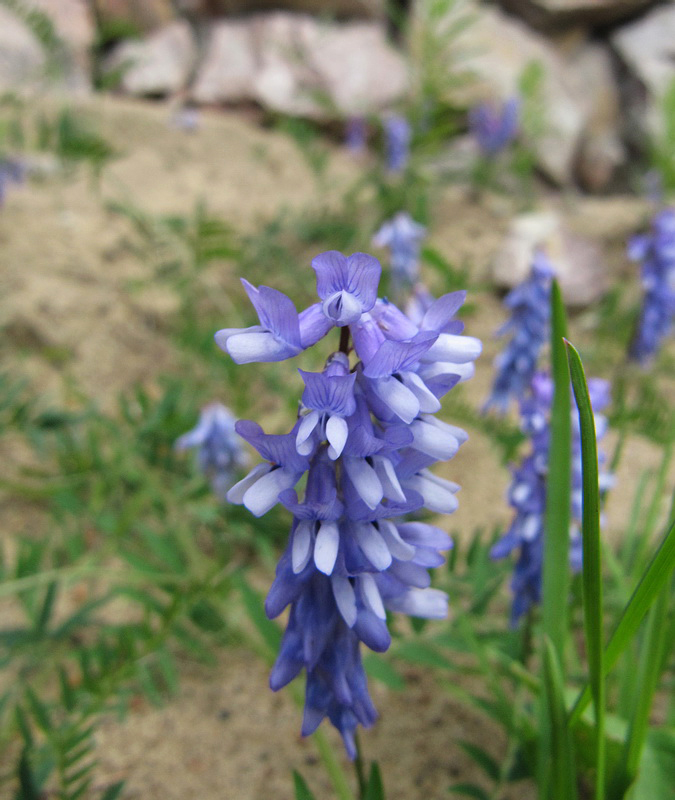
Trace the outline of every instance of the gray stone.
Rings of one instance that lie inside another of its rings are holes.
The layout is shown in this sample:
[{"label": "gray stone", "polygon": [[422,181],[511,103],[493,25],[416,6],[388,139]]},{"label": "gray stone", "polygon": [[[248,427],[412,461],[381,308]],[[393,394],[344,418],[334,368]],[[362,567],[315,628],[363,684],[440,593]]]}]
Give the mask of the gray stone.
[{"label": "gray stone", "polygon": [[603,45],[594,43],[583,43],[566,54],[565,60],[567,80],[574,97],[577,98],[584,117],[584,121],[577,149],[575,168],[576,176],[582,186],[589,191],[602,191],[609,186],[617,167],[625,162],[626,151],[620,135],[621,113],[619,94],[615,79],[610,53]]},{"label": "gray stone", "polygon": [[65,73],[63,77],[68,88],[79,92],[88,91],[91,87],[91,51],[95,38],[95,25],[90,7],[86,0],[22,0],[26,8],[34,8],[46,15],[53,24],[55,32],[64,46],[64,62]]},{"label": "gray stone", "polygon": [[107,60],[105,66],[106,71],[119,69],[122,73],[120,85],[125,93],[136,96],[163,96],[172,94],[185,88],[191,76],[197,56],[194,38],[189,24],[184,21],[176,21],[157,31],[142,41],[126,41],[119,44]]},{"label": "gray stone", "polygon": [[44,77],[46,58],[39,41],[20,19],[7,9],[0,5],[0,92],[21,90],[35,87]]},{"label": "gray stone", "polygon": [[407,86],[407,72],[404,59],[387,41],[383,24],[375,22],[326,23],[307,15],[279,12],[257,15],[244,20],[221,21],[213,26],[205,57],[191,91],[192,100],[202,103],[224,103],[249,99],[278,112],[320,119],[329,119],[359,113],[381,110],[402,96]]},{"label": "gray stone", "polygon": [[555,269],[566,304],[576,307],[585,307],[597,301],[606,291],[610,283],[607,268],[601,257],[601,248],[595,241],[572,232],[556,211],[545,211],[521,215],[514,219],[492,265],[492,278],[495,284],[503,288],[512,288],[523,280],[529,272],[535,250],[543,249]]},{"label": "gray stone", "polygon": [[538,165],[551,179],[560,184],[569,184],[573,179],[575,159],[580,137],[586,122],[584,110],[569,81],[563,58],[558,54],[550,41],[529,29],[522,23],[496,10],[467,2],[456,13],[466,14],[466,7],[470,8],[473,21],[452,44],[449,55],[462,70],[470,74],[474,80],[457,85],[449,84],[446,97],[450,102],[470,106],[486,100],[504,101],[517,94],[521,77],[525,69],[535,62],[541,66],[543,75],[540,88],[543,129],[541,135],[530,143],[536,154]]},{"label": "gray stone", "polygon": [[664,124],[662,109],[663,99],[669,87],[675,80],[675,4],[671,3],[655,8],[643,17],[618,29],[611,37],[611,43],[635,80],[639,81],[642,91],[629,91],[629,102],[631,106],[628,110],[633,122],[641,122],[643,131],[652,135],[662,135]]},{"label": "gray stone", "polygon": [[565,27],[606,25],[634,15],[656,2],[656,0],[499,0],[500,4],[508,11],[522,18],[535,27],[553,32]]},{"label": "gray stone", "polygon": [[219,21],[212,24],[206,52],[191,90],[191,97],[195,102],[208,104],[239,101],[253,98],[253,83],[256,72],[256,61],[249,24],[244,21],[233,21]]}]

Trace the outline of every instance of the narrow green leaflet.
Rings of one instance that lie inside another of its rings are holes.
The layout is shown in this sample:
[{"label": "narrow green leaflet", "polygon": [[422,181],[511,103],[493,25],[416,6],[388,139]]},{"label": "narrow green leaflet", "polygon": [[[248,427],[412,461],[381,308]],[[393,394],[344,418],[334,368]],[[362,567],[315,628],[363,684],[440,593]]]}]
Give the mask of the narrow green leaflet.
[{"label": "narrow green leaflet", "polygon": [[295,793],[295,800],[315,800],[315,796],[311,791],[301,774],[295,770],[293,770],[293,777]]},{"label": "narrow green leaflet", "polygon": [[264,611],[263,603],[261,597],[249,585],[243,575],[239,575],[238,579],[238,583],[247,613],[251,621],[255,626],[262,637],[265,643],[273,653],[277,652],[281,642],[282,634],[281,629],[275,623],[268,619]]},{"label": "narrow green leaflet", "polygon": [[548,779],[544,797],[554,800],[576,800],[576,774],[569,728],[567,723],[562,675],[556,650],[548,637],[545,637],[543,654],[544,682],[550,728],[550,750],[542,756],[549,759],[547,773]]},{"label": "narrow green leaflet", "polygon": [[[643,618],[658,594],[666,584],[675,567],[675,520],[672,520],[662,542],[640,580],[622,614],[618,624],[607,645],[603,665],[605,675],[610,671],[627,646],[633,639]],[[579,696],[570,715],[570,725],[574,725],[580,718],[591,698],[590,686],[586,686]]]},{"label": "narrow green leaflet", "polygon": [[366,789],[363,800],[386,800],[384,791],[384,787],[379,766],[375,761],[371,765],[371,769]]},{"label": "narrow green leaflet", "polygon": [[583,559],[582,580],[584,624],[589,673],[589,681],[594,704],[597,741],[596,770],[596,799],[601,800],[604,796],[605,750],[605,686],[603,660],[604,653],[601,558],[599,512],[598,461],[594,417],[583,367],[579,354],[569,342],[565,341],[568,357],[571,378],[578,410],[581,441],[583,507],[582,533],[583,547]]},{"label": "narrow green leaflet", "polygon": [[571,405],[568,364],[564,344],[566,332],[565,310],[558,284],[554,279],[551,289],[551,360],[554,385],[554,395],[551,413],[549,461],[545,523],[544,555],[542,585],[542,615],[543,633],[550,638],[562,665],[567,633],[567,613],[570,577],[568,568],[569,554],[570,499],[571,483],[571,426],[570,421]]}]

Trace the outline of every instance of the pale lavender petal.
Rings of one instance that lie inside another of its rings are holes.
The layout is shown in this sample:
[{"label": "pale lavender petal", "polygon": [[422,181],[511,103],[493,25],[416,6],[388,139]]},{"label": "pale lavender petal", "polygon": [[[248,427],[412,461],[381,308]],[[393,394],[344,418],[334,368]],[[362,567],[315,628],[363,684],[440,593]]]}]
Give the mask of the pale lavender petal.
[{"label": "pale lavender petal", "polygon": [[418,374],[408,371],[398,374],[403,383],[417,398],[419,402],[421,412],[430,413],[435,413],[441,409],[441,404],[438,399],[428,388]]},{"label": "pale lavender petal", "polygon": [[241,279],[245,289],[258,314],[262,326],[273,333],[278,338],[301,351],[301,347],[298,318],[298,314],[294,304],[287,296],[275,289],[265,286],[261,286],[257,289],[244,279]]},{"label": "pale lavender petal", "polygon": [[343,254],[338,251],[328,251],[318,255],[312,260],[311,265],[315,271],[317,279],[317,294],[323,300],[334,293],[346,288],[347,284],[347,259]]},{"label": "pale lavender petal", "polygon": [[326,436],[330,446],[328,450],[329,457],[333,460],[338,459],[344,448],[348,435],[348,426],[346,421],[340,416],[331,416],[326,425]]},{"label": "pale lavender petal", "polygon": [[405,503],[406,497],[402,489],[394,468],[390,460],[383,456],[373,456],[372,461],[377,474],[383,488],[384,496],[390,499]]},{"label": "pale lavender petal", "polygon": [[398,530],[394,524],[388,520],[379,520],[378,525],[379,529],[393,557],[399,560],[404,561],[412,559],[416,552],[416,548],[402,539]]},{"label": "pale lavender petal", "polygon": [[335,565],[340,540],[338,527],[335,522],[321,522],[314,547],[314,561],[318,569],[326,575],[331,575]]},{"label": "pale lavender petal", "polygon": [[225,342],[225,348],[236,364],[243,364],[255,362],[274,362],[288,359],[301,352],[301,348],[289,344],[276,338],[274,334],[266,331],[262,332],[250,332],[230,335]]},{"label": "pale lavender petal", "polygon": [[268,512],[278,501],[278,496],[280,492],[293,486],[297,481],[299,477],[282,469],[274,469],[262,477],[246,491],[243,500],[245,506],[256,516],[261,516]]},{"label": "pale lavender petal", "polygon": [[351,480],[358,494],[363,500],[369,508],[374,509],[379,504],[383,497],[383,488],[375,470],[363,458],[355,457],[344,457],[344,463],[345,471]]},{"label": "pale lavender petal", "polygon": [[376,394],[382,401],[388,407],[401,419],[406,423],[411,423],[419,413],[420,409],[419,401],[413,392],[393,377],[386,377],[377,379],[372,382],[372,387]]},{"label": "pale lavender petal", "polygon": [[434,361],[448,361],[456,363],[463,363],[474,361],[480,354],[482,350],[482,344],[480,340],[474,337],[445,333],[441,333],[433,345],[422,355],[420,360],[427,362]]},{"label": "pale lavender petal", "polygon": [[458,489],[457,485],[433,475],[424,469],[421,473],[406,480],[405,486],[420,493],[424,499],[426,507],[433,512],[450,514],[458,508],[458,502],[454,494]]},{"label": "pale lavender petal", "polygon": [[444,430],[421,419],[416,419],[410,427],[413,434],[413,447],[437,460],[448,460],[452,458],[459,448],[459,442],[451,432]]},{"label": "pale lavender petal", "polygon": [[343,576],[333,574],[331,577],[331,584],[337,607],[346,623],[350,628],[354,626],[357,618],[357,609],[355,592],[350,580]]},{"label": "pale lavender petal", "polygon": [[371,359],[365,364],[364,375],[369,378],[376,378],[388,376],[400,371],[409,369],[411,365],[420,360],[423,356],[435,342],[437,335],[431,332],[419,333],[413,340],[406,342],[400,342],[392,340],[386,340]]},{"label": "pale lavender petal", "polygon": [[359,588],[364,601],[369,608],[381,619],[386,619],[386,613],[378,587],[372,575],[365,573],[358,577]]},{"label": "pale lavender petal", "polygon": [[298,523],[293,535],[292,552],[292,569],[295,574],[300,573],[308,563],[311,556],[311,531],[312,523],[306,520],[303,520]]},{"label": "pale lavender petal", "polygon": [[316,411],[311,411],[303,417],[298,428],[296,438],[296,448],[301,455],[309,455],[312,451],[313,447],[310,438],[320,419],[320,414]]},{"label": "pale lavender petal", "polygon": [[244,495],[253,484],[260,478],[271,470],[272,466],[267,463],[262,463],[255,466],[247,476],[232,486],[227,493],[226,497],[228,501],[234,504],[242,504],[244,501]]},{"label": "pale lavender petal", "polygon": [[358,544],[366,557],[376,569],[381,571],[388,568],[392,562],[392,556],[383,538],[374,526],[369,523],[355,523],[353,526]]},{"label": "pale lavender petal", "polygon": [[410,589],[405,594],[387,599],[386,605],[390,610],[407,614],[413,616],[434,619],[446,619],[448,611],[448,596],[440,590],[429,588],[427,589]]}]

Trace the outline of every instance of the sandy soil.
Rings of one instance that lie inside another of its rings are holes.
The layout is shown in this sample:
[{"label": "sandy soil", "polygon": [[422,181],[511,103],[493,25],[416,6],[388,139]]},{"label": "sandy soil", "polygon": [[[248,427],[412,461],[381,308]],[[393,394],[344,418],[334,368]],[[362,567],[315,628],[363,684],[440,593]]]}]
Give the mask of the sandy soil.
[{"label": "sandy soil", "polygon": [[[276,215],[280,206],[299,210],[312,201],[313,181],[296,147],[285,136],[261,129],[240,115],[205,113],[200,130],[190,135],[169,126],[169,108],[106,98],[95,102],[94,110],[104,136],[117,144],[123,154],[105,169],[98,188],[84,171],[28,185],[14,191],[0,213],[0,324],[5,332],[0,348],[4,366],[29,378],[35,390],[57,403],[70,403],[83,396],[95,399],[104,408],[113,409],[120,391],[177,369],[177,359],[162,328],[177,302],[164,292],[142,296],[128,292],[129,282],[150,277],[133,249],[128,222],[106,210],[105,200],[128,200],[151,213],[190,213],[199,199],[241,231],[252,231],[260,220]],[[274,695],[267,688],[266,667],[250,652],[233,650],[214,669],[185,664],[181,695],[160,711],[140,706],[122,723],[110,719],[100,728],[100,781],[127,779],[126,797],[260,800],[291,797],[290,769],[299,768],[322,800],[333,797],[312,744],[298,738],[300,715],[287,692]],[[406,693],[394,693],[374,684],[373,695],[382,717],[375,729],[364,736],[367,757],[381,761],[390,800],[421,800],[444,796],[450,782],[479,777],[455,742],[458,737],[480,742],[499,756],[503,744],[496,733],[441,691],[428,674],[410,668]],[[506,524],[509,514],[503,500],[510,475],[497,464],[491,441],[473,430],[471,440],[443,472],[462,483],[461,507],[448,526],[466,538],[475,528]],[[466,259],[482,277],[508,223],[506,212],[466,202],[463,193],[448,189],[437,207],[432,243],[459,264]],[[575,211],[581,221],[613,246],[618,270],[626,268],[617,243],[640,222],[640,207],[614,200],[617,211],[604,228],[596,221],[610,218],[602,201],[578,201]],[[466,399],[481,404],[491,381],[490,363],[499,346],[490,336],[504,317],[496,298],[485,296],[467,331],[484,339],[486,351]],[[635,438],[618,474],[619,486],[633,487],[636,475],[658,463],[658,450]],[[629,512],[632,490],[614,493],[608,509],[609,531],[619,531]],[[328,175],[334,186],[344,186],[356,177],[356,165],[336,150]],[[30,519],[14,506],[9,529],[18,530]]]}]

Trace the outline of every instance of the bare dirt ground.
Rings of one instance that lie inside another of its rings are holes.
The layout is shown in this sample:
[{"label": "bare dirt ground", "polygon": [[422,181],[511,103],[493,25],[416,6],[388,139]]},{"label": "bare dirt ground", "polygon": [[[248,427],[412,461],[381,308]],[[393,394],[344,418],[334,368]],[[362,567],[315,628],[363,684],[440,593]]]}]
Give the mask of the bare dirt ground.
[{"label": "bare dirt ground", "polygon": [[[121,155],[107,166],[97,186],[84,169],[14,189],[0,213],[0,325],[5,330],[0,349],[4,368],[29,378],[33,389],[58,405],[92,397],[105,409],[114,409],[118,394],[141,380],[150,385],[158,376],[177,370],[178,361],[162,325],[178,304],[165,290],[143,295],[128,293],[129,282],[150,277],[130,243],[129,223],[106,209],[106,200],[129,200],[150,213],[190,213],[201,198],[213,213],[228,220],[236,230],[249,232],[283,207],[300,209],[312,202],[313,180],[303,159],[290,139],[234,114],[204,114],[200,129],[191,135],[170,126],[168,107],[102,98],[92,106],[102,134],[119,148]],[[232,650],[216,669],[185,664],[180,696],[160,710],[140,706],[123,722],[106,720],[99,733],[100,782],[125,778],[127,798],[186,798],[254,800],[292,797],[290,770],[299,768],[322,800],[333,796],[312,744],[299,738],[300,714],[288,693],[272,694],[267,688],[267,670],[257,657],[243,650]],[[497,734],[436,686],[434,679],[419,669],[408,670],[408,690],[399,694],[374,684],[373,695],[382,719],[364,738],[367,757],[381,761],[389,800],[421,800],[446,796],[449,783],[479,777],[456,743],[458,738],[479,742],[498,756],[503,745]],[[477,527],[489,529],[510,519],[503,499],[510,475],[498,465],[489,439],[474,431],[469,442],[447,468],[447,475],[462,483],[461,508],[448,524],[466,538]],[[461,190],[448,189],[436,210],[431,243],[458,263],[466,259],[483,278],[508,222],[507,213],[467,201]],[[581,225],[606,237],[618,273],[627,269],[619,242],[640,225],[643,206],[619,199],[572,202]],[[616,481],[628,490],[613,494],[607,511],[610,536],[620,531],[628,515],[637,474],[657,464],[659,452],[643,440],[632,440]],[[485,297],[466,331],[485,340],[485,353],[466,399],[481,404],[491,381],[490,362],[500,345],[490,337],[504,318],[497,297]],[[0,507],[5,518],[4,536],[35,522],[34,513],[4,498]],[[329,170],[331,185],[345,186],[356,177],[358,166],[336,148]],[[2,452],[7,463],[25,457],[25,453]],[[512,796],[527,797],[522,788]]]}]

